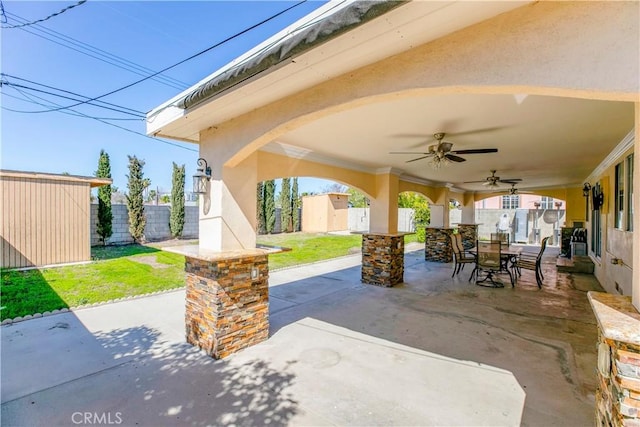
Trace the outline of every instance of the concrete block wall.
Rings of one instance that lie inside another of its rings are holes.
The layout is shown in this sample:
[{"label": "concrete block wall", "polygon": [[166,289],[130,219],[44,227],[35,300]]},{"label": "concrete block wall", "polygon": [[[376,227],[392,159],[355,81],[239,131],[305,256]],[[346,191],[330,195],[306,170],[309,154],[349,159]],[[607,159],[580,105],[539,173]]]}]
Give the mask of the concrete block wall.
[{"label": "concrete block wall", "polygon": [[[365,232],[369,231],[369,225],[370,215],[369,208],[348,208],[348,229],[352,232]],[[414,210],[409,208],[398,208],[398,232],[415,232],[414,219]]]},{"label": "concrete block wall", "polygon": [[[147,220],[145,228],[145,240],[150,241],[172,239],[169,227],[170,209],[169,205],[145,205],[145,213]],[[106,244],[126,244],[133,243],[133,239],[129,232],[128,212],[125,204],[114,204],[112,207],[113,218],[112,225],[113,234]],[[185,206],[185,223],[182,238],[198,238],[198,220],[199,215],[198,210],[198,206]],[[93,246],[102,244],[97,233],[97,216],[98,204],[91,204],[91,245]]]}]

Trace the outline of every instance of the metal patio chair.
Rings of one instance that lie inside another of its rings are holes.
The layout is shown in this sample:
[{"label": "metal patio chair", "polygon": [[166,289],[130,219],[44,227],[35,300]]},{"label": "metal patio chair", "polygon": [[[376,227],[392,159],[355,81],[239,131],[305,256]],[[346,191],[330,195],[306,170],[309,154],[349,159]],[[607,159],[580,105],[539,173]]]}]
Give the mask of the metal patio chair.
[{"label": "metal patio chair", "polygon": [[[495,287],[504,287],[503,283],[494,280],[494,275],[504,271],[501,250],[501,242],[497,241],[477,241],[476,247],[477,251],[476,260],[476,267],[472,273],[472,278],[475,272],[476,275],[476,285]],[[482,280],[478,280],[479,276],[483,272],[487,274]],[[507,269],[506,271],[511,279],[511,272]],[[491,285],[485,284],[487,281],[491,283]]]},{"label": "metal patio chair", "polygon": [[537,255],[523,252],[516,260],[514,265],[517,275],[521,275],[521,269],[531,270],[535,271],[536,281],[539,288],[541,290],[544,278],[541,267],[541,260],[550,236],[543,238],[540,250]]},{"label": "metal patio chair", "polygon": [[454,267],[452,277],[459,273],[463,269],[465,264],[473,263],[477,262],[475,256],[468,255],[465,251],[460,249],[460,245],[458,242],[458,238],[459,234],[450,234],[451,244],[453,254],[454,258]]}]

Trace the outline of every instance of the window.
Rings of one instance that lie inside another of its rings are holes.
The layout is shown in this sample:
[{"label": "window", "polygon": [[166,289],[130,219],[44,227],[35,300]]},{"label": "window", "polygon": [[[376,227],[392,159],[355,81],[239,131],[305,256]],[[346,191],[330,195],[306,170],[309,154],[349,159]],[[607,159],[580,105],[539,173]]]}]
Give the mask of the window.
[{"label": "window", "polygon": [[602,238],[601,221],[601,212],[598,210],[592,210],[592,229],[591,233],[592,239],[592,249],[596,257],[601,258],[601,242]]},{"label": "window", "polygon": [[542,196],[541,199],[540,204],[541,202],[541,209],[554,209],[554,199],[551,197]]},{"label": "window", "polygon": [[615,199],[615,228],[622,229],[623,225],[625,205],[624,204],[625,186],[624,163],[621,162],[615,166],[615,191],[614,195]]},{"label": "window", "polygon": [[502,209],[516,209],[520,207],[520,197],[517,195],[508,195],[506,196],[502,196]]},{"label": "window", "polygon": [[626,159],[626,178],[627,182],[626,184],[627,188],[626,219],[626,231],[633,231],[633,183],[634,161],[634,154],[630,154]]}]

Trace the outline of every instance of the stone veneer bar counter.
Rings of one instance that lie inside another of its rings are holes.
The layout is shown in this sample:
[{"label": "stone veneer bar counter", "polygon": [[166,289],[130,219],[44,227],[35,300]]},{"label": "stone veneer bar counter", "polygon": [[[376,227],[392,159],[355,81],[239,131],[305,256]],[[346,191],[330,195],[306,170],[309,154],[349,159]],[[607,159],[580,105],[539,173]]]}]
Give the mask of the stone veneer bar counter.
[{"label": "stone veneer bar counter", "polygon": [[455,228],[433,227],[427,227],[425,231],[425,261],[447,263],[453,261],[453,253],[451,245],[450,235],[454,232]]},{"label": "stone veneer bar counter", "polygon": [[599,340],[598,347],[598,367],[597,372],[599,383],[596,393],[596,426],[617,426],[640,427],[640,314],[632,304],[630,297],[598,292],[589,292],[588,296],[598,323]]},{"label": "stone veneer bar counter", "polygon": [[478,226],[481,224],[468,224],[461,223],[457,224],[458,229],[458,233],[462,236],[462,241],[463,245],[466,250],[470,249],[476,246],[476,243],[478,239]]},{"label": "stone veneer bar counter", "polygon": [[215,359],[223,358],[242,349],[266,340],[269,333],[268,254],[279,250],[255,249],[219,252],[204,250],[196,245],[169,247],[165,250],[185,256],[186,286],[186,304],[185,317],[187,342],[202,349]]}]

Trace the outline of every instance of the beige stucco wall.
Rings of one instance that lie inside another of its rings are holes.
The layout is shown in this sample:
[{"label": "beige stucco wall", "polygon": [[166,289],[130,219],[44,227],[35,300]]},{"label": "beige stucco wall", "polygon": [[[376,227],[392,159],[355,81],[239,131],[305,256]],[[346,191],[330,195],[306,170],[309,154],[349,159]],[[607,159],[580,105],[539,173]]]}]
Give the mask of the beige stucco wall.
[{"label": "beige stucco wall", "polygon": [[[594,273],[604,288],[611,293],[619,293],[627,296],[632,295],[633,284],[633,232],[615,228],[615,165],[626,160],[627,156],[634,152],[633,148],[628,150],[613,160],[611,165],[594,179],[593,184],[598,181],[603,189],[604,197],[604,203],[601,214],[602,236],[602,249],[600,258],[596,256],[591,245],[592,217],[588,223],[589,237],[589,252],[595,263],[595,269]],[[622,262],[613,263],[614,260],[619,260]],[[637,175],[637,170],[633,173]]]},{"label": "beige stucco wall", "polygon": [[340,193],[327,193],[329,194],[313,195],[302,197],[302,226],[301,230],[304,232],[322,232],[343,231],[348,230],[348,194]]}]

